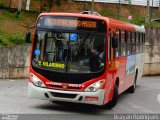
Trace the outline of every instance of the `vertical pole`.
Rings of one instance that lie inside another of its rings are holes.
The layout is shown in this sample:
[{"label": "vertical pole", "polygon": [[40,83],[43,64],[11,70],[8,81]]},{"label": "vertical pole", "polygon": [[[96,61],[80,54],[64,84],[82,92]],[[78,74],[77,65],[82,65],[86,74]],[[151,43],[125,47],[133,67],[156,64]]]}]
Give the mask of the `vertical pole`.
[{"label": "vertical pole", "polygon": [[147,0],[147,13],[146,18],[146,22],[149,22],[150,20],[150,0]]},{"label": "vertical pole", "polygon": [[87,10],[86,9],[86,0],[84,0],[83,5],[83,11]]},{"label": "vertical pole", "polygon": [[12,1],[10,0],[9,5],[9,10],[11,7]]},{"label": "vertical pole", "polygon": [[120,15],[121,11],[120,13],[121,9],[121,1],[119,0],[118,7],[118,18],[120,18]]},{"label": "vertical pole", "polygon": [[92,3],[91,14],[93,14],[94,8],[94,0],[92,0]]},{"label": "vertical pole", "polygon": [[150,21],[152,19],[153,13],[153,2],[155,1],[152,0],[152,7],[150,13]]},{"label": "vertical pole", "polygon": [[26,0],[26,10],[29,11],[30,4],[30,0]]},{"label": "vertical pole", "polygon": [[159,1],[159,12],[160,10],[160,0]]},{"label": "vertical pole", "polygon": [[18,0],[18,12],[20,12],[22,7],[22,0]]}]

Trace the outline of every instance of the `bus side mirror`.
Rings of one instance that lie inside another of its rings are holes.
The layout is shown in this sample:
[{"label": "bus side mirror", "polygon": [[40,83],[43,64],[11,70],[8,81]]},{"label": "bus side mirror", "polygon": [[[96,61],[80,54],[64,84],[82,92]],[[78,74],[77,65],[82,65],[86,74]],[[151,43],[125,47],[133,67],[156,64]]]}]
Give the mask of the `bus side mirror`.
[{"label": "bus side mirror", "polygon": [[31,26],[27,29],[29,30],[26,32],[25,42],[27,43],[31,43],[31,39],[30,41],[31,37],[31,33],[30,30],[33,29],[33,26]]},{"label": "bus side mirror", "polygon": [[30,40],[31,36],[31,32],[26,32],[26,36],[25,41],[28,43],[32,42]]},{"label": "bus side mirror", "polygon": [[112,37],[112,47],[114,48],[118,48],[118,38],[116,37]]}]

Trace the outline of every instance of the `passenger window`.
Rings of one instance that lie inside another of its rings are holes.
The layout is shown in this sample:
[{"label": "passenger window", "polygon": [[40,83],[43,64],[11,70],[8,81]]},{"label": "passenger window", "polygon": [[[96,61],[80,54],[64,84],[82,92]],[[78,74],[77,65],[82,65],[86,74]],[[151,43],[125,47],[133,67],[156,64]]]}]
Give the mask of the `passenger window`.
[{"label": "passenger window", "polygon": [[116,57],[120,57],[121,55],[121,48],[120,50],[121,46],[121,31],[119,30],[116,31],[116,36],[118,39],[118,48],[115,49],[116,53]]},{"label": "passenger window", "polygon": [[131,55],[131,32],[126,32],[126,44],[127,52],[126,50],[127,55]]},{"label": "passenger window", "polygon": [[140,34],[140,51],[142,54],[143,50],[143,34]]},{"label": "passenger window", "polygon": [[134,54],[136,53],[136,33],[134,32],[132,32],[132,36],[131,39],[132,37],[131,41],[132,43],[131,47],[132,51],[131,49],[133,55]]},{"label": "passenger window", "polygon": [[111,32],[110,33],[109,37],[110,36],[109,42],[110,46],[109,44],[110,47],[109,52],[109,60],[113,60],[114,58],[114,50],[113,52],[114,49],[112,47],[112,36],[113,36]]},{"label": "passenger window", "polygon": [[138,33],[136,33],[136,53],[139,53],[140,51],[139,47],[140,45],[139,46],[140,42],[140,34]]},{"label": "passenger window", "polygon": [[125,31],[121,31],[121,56],[125,56],[126,54],[126,49],[125,36]]}]

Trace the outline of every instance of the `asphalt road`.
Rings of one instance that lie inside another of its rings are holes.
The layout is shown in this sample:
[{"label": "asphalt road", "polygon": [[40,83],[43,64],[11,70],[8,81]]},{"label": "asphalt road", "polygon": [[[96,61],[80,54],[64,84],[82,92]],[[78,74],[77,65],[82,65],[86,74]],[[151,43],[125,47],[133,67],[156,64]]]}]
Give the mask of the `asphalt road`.
[{"label": "asphalt road", "polygon": [[[150,114],[159,113],[160,115],[160,77],[143,77],[142,79],[138,81],[137,86],[136,92],[132,94],[130,93],[124,93],[119,96],[119,100],[117,105],[112,109],[107,109],[95,106],[90,105],[74,104],[70,104],[66,106],[65,106],[54,104],[48,101],[41,100],[31,99],[27,97],[27,79],[21,80],[0,80],[0,113],[3,114],[33,114],[25,117],[30,117],[34,114],[44,114],[39,118],[45,118],[45,116],[54,115],[54,118],[59,117],[66,119],[66,116],[70,118],[73,114],[77,118],[82,119],[81,118],[77,116],[102,116],[106,114],[139,114],[143,114],[147,113]],[[112,116],[107,116],[110,117],[114,117]]]}]

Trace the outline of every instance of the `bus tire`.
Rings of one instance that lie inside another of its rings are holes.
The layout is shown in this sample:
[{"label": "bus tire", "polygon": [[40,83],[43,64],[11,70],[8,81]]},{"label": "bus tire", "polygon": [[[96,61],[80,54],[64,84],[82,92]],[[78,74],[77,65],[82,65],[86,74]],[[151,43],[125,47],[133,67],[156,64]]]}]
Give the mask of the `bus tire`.
[{"label": "bus tire", "polygon": [[117,103],[118,99],[118,86],[116,85],[115,84],[113,96],[111,101],[107,104],[106,103],[106,108],[110,109],[114,107]]},{"label": "bus tire", "polygon": [[134,93],[136,88],[137,75],[137,71],[136,73],[133,84],[128,90],[129,93]]}]

